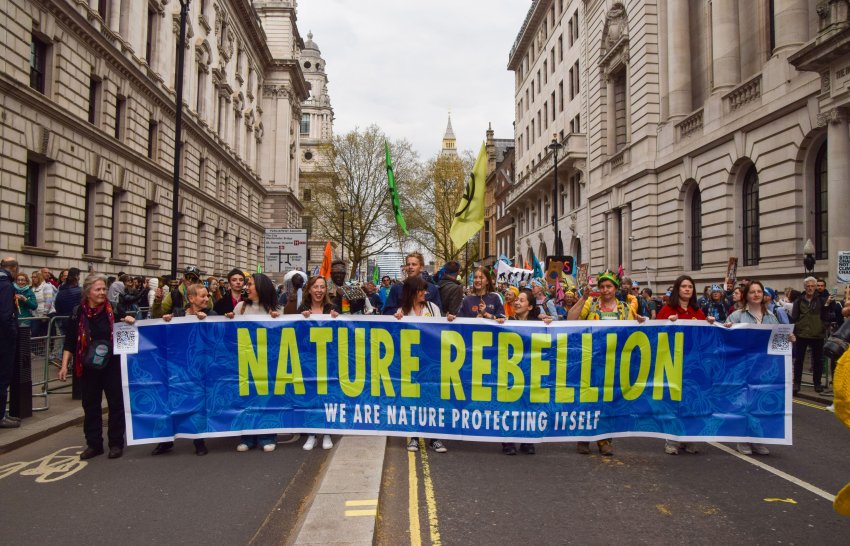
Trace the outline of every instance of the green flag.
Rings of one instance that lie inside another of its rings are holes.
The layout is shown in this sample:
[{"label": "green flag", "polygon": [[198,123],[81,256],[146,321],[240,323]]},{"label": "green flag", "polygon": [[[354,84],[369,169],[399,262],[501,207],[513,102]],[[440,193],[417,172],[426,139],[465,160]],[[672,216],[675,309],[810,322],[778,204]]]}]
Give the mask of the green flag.
[{"label": "green flag", "polygon": [[262,267],[258,262],[257,267],[257,273],[262,273]]},{"label": "green flag", "polygon": [[379,283],[380,275],[380,269],[378,265],[376,264],[373,269],[372,282],[377,285]]},{"label": "green flag", "polygon": [[409,235],[405,220],[402,214],[392,164],[388,143],[385,143],[386,155],[386,164],[390,196],[394,214],[398,225],[406,235]]},{"label": "green flag", "polygon": [[450,237],[456,248],[460,248],[484,227],[484,196],[487,173],[487,156],[485,144],[482,143],[480,151],[458,207],[450,231]]}]

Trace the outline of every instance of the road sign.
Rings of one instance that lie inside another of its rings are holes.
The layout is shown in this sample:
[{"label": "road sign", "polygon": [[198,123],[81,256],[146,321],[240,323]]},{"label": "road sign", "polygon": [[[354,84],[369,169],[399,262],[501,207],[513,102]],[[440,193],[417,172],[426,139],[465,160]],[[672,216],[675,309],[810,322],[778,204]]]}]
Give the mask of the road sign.
[{"label": "road sign", "polygon": [[283,273],[294,270],[306,271],[307,263],[307,230],[303,229],[266,229],[264,240],[265,271],[271,273]]}]

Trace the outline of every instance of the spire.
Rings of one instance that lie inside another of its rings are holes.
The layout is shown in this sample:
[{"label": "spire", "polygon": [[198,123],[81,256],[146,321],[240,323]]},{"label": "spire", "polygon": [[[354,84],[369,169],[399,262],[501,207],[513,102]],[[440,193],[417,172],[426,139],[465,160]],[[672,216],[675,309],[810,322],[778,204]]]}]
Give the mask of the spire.
[{"label": "spire", "polygon": [[442,146],[441,155],[457,155],[456,143],[456,139],[451,122],[451,113],[449,111],[447,127],[442,142]]},{"label": "spire", "polygon": [[448,121],[446,130],[444,135],[443,140],[456,140],[455,134],[454,134],[451,121],[451,112],[449,112],[448,117]]}]

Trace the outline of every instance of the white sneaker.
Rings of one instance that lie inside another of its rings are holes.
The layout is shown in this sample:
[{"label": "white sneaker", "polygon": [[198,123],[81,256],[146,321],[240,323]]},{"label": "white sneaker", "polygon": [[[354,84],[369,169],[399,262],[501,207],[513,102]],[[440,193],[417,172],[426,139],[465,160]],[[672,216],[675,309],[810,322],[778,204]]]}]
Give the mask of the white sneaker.
[{"label": "white sneaker", "polygon": [[316,442],[316,436],[314,435],[309,435],[307,440],[303,446],[304,450],[308,451],[312,450],[315,446]]},{"label": "white sneaker", "polygon": [[771,454],[769,450],[764,444],[754,443],[750,445],[753,452],[758,455],[767,455]]},{"label": "white sneaker", "polygon": [[826,407],[826,410],[833,413],[835,412],[834,403]]},{"label": "white sneaker", "polygon": [[444,445],[440,440],[432,440],[431,443],[431,447],[435,452],[439,453],[443,453],[447,452],[447,448]]},{"label": "white sneaker", "polygon": [[746,443],[737,443],[736,448],[739,453],[746,455],[752,455],[752,449],[750,444]]},{"label": "white sneaker", "polygon": [[407,447],[407,451],[411,452],[415,452],[419,451],[419,445],[418,438],[411,438],[408,440]]},{"label": "white sneaker", "polygon": [[332,439],[330,435],[324,435],[322,444],[322,448],[325,450],[332,449],[333,445]]},{"label": "white sneaker", "polygon": [[241,443],[237,445],[236,450],[239,452],[245,452],[249,450],[250,448],[247,444],[243,443]]},{"label": "white sneaker", "polygon": [[263,446],[263,451],[266,452],[271,452],[275,451],[276,447],[276,443],[270,443],[272,444],[267,444]]},{"label": "white sneaker", "polygon": [[678,455],[679,453],[680,443],[675,441],[665,440],[665,453],[671,455]]}]

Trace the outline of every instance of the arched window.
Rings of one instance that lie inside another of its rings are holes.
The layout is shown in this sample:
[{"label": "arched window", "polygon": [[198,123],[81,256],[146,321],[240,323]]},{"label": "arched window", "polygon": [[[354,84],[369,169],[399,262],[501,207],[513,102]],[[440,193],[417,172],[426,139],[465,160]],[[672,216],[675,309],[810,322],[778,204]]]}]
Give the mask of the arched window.
[{"label": "arched window", "polygon": [[754,166],[751,165],[745,176],[743,187],[743,253],[744,265],[758,265],[760,257],[759,222],[759,184],[758,175]]},{"label": "arched window", "polygon": [[702,265],[702,227],[701,216],[702,212],[701,199],[701,193],[698,187],[694,187],[690,201],[690,220],[689,224],[691,240],[690,243],[690,260],[692,270],[697,271],[701,269]]},{"label": "arched window", "polygon": [[828,176],[828,164],[826,150],[826,142],[821,147],[816,157],[814,179],[814,218],[816,259],[820,260],[824,260],[828,259],[828,196],[827,192],[828,184],[827,180]]}]

